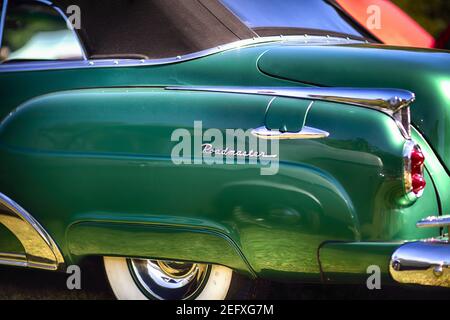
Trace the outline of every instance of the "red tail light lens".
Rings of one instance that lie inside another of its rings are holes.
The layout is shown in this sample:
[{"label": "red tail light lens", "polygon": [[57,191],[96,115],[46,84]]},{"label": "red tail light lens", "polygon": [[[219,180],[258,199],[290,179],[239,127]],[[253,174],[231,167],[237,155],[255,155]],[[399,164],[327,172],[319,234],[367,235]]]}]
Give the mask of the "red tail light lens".
[{"label": "red tail light lens", "polygon": [[412,141],[408,141],[405,145],[404,152],[404,179],[405,189],[406,193],[413,193],[417,197],[421,196],[426,185],[423,168],[424,168],[425,157],[421,150],[419,146]]},{"label": "red tail light lens", "polygon": [[[423,154],[419,147],[416,145],[411,152],[410,159],[411,157],[411,163],[413,171],[416,170],[422,170],[422,166],[424,163],[425,159]],[[420,173],[418,172],[417,172],[415,173]]]},{"label": "red tail light lens", "polygon": [[426,182],[423,176],[419,174],[414,174],[412,177],[412,191],[417,195],[424,190],[425,186],[426,186]]}]

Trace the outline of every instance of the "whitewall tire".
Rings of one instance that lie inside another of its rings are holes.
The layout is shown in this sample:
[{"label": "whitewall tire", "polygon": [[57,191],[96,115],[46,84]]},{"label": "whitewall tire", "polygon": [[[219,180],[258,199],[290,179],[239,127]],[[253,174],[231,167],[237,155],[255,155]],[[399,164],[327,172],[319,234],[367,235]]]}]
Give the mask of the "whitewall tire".
[{"label": "whitewall tire", "polygon": [[190,299],[203,300],[224,300],[229,292],[233,277],[233,271],[225,266],[186,263],[168,262],[155,260],[133,259],[114,257],[104,257],[104,264],[108,280],[115,295],[118,299],[125,300],[144,300],[151,299],[174,300]]}]

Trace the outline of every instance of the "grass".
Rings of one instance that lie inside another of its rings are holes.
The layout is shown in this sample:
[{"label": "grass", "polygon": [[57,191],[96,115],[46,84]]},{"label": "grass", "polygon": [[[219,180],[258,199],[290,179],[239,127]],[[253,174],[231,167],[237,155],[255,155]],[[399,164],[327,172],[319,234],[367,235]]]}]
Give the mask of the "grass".
[{"label": "grass", "polygon": [[[0,299],[4,299],[61,300],[87,299],[92,300],[99,299],[104,300],[115,299],[107,283],[105,274],[100,259],[91,259],[82,265],[82,290],[75,290],[71,291],[66,288],[67,275],[63,273],[56,273],[45,271],[7,267],[0,267]],[[319,285],[288,283],[270,283],[269,291],[264,297],[255,297],[259,298],[297,300],[326,299],[441,299],[450,300],[450,289],[431,288],[410,286],[404,287],[384,287],[380,290],[369,291],[365,286],[355,285]]]}]

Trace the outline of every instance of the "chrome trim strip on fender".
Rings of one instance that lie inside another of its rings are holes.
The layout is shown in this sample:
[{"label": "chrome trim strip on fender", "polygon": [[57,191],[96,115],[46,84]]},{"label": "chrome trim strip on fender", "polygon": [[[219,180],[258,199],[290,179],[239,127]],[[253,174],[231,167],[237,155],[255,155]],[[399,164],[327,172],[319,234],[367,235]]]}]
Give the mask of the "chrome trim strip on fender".
[{"label": "chrome trim strip on fender", "polygon": [[14,234],[21,243],[25,250],[25,256],[6,254],[0,254],[0,264],[10,264],[49,270],[57,270],[65,263],[62,255],[56,244],[50,236],[40,224],[26,211],[16,203],[5,195],[0,192],[0,222]]},{"label": "chrome trim strip on fender", "polygon": [[405,244],[398,248],[392,256],[390,267],[390,272],[394,280],[400,283],[411,284],[417,284],[431,286],[450,287],[450,246],[448,242],[435,240],[430,241],[414,242]]},{"label": "chrome trim strip on fender", "polygon": [[431,216],[423,219],[417,222],[416,226],[419,228],[426,228],[443,227],[450,226],[450,215],[446,215],[442,216]]},{"label": "chrome trim strip on fender", "polygon": [[379,110],[392,116],[400,110],[410,105],[415,99],[415,94],[407,90],[395,89],[381,89],[359,88],[335,88],[313,87],[236,87],[202,86],[179,86],[165,87],[166,90],[201,91],[208,92],[247,94],[261,95],[292,98],[316,100],[348,104],[358,106]]},{"label": "chrome trim strip on fender", "polygon": [[26,255],[21,254],[17,254],[5,253],[0,252],[0,265],[18,266],[21,267],[27,267],[27,259]]}]

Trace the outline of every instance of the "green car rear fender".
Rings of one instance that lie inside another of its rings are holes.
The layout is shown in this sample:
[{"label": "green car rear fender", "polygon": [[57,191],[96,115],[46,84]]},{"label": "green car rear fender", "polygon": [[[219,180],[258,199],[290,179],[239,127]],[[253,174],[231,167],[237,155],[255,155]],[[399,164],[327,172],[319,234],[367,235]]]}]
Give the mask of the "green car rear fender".
[{"label": "green car rear fender", "polygon": [[417,206],[437,208],[434,190],[429,187],[421,200],[406,207],[399,207],[398,202],[402,195],[403,146],[405,141],[393,120],[381,112],[337,103],[317,102],[301,121],[330,133],[330,137],[314,140],[281,140],[279,148],[280,163],[277,175],[261,176],[261,164],[173,164],[170,154],[178,142],[170,139],[175,129],[183,128],[194,134],[194,122],[201,119],[203,129],[249,129],[264,125],[269,97],[236,94],[176,92],[155,88],[113,88],[65,91],[35,98],[25,103],[3,121],[0,130],[0,146],[2,191],[30,212],[50,232],[69,263],[87,255],[117,255],[200,261],[222,264],[247,273],[273,278],[290,276],[296,278],[319,280],[318,248],[324,241],[384,241],[416,239],[436,235],[434,230],[416,230],[414,222],[423,217]]}]

